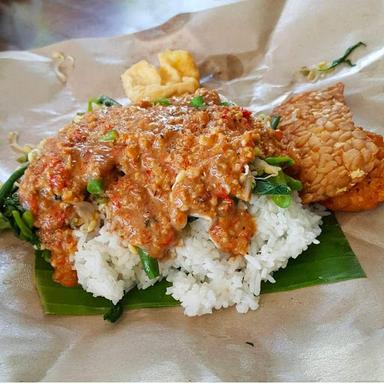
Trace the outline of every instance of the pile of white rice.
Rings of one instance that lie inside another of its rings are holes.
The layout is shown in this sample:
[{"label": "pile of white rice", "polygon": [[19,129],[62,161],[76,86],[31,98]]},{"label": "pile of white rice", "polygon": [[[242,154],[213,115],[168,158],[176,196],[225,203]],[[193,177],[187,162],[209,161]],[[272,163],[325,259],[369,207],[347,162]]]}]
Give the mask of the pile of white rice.
[{"label": "pile of white rice", "polygon": [[249,204],[249,211],[256,219],[257,231],[251,242],[248,254],[244,257],[230,258],[218,250],[209,238],[208,233],[209,221],[200,218],[189,224],[183,234],[183,245],[174,248],[172,257],[164,262],[160,262],[160,277],[150,281],[142,269],[138,255],[115,234],[109,232],[105,225],[92,237],[80,231],[75,231],[78,238],[78,250],[74,256],[74,265],[77,272],[79,281],[85,290],[96,296],[102,296],[116,303],[123,297],[124,293],[137,285],[139,289],[144,289],[164,278],[173,284],[166,292],[181,302],[186,315],[191,316],[207,314],[213,310],[235,305],[238,312],[244,313],[251,309],[257,309],[262,281],[275,282],[271,274],[280,268],[284,268],[290,258],[296,258],[312,243],[318,244],[316,238],[320,233],[321,216],[302,206],[299,198],[296,194],[293,204],[287,209],[278,208],[267,196],[254,196]]}]

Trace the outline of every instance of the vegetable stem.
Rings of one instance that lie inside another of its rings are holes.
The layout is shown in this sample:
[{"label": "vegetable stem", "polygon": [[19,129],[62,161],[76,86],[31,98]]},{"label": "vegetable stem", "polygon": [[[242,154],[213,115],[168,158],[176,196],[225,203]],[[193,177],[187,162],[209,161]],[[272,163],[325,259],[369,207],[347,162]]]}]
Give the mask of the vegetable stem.
[{"label": "vegetable stem", "polygon": [[325,72],[329,71],[333,69],[337,66],[343,63],[347,64],[351,67],[355,66],[357,64],[353,64],[348,58],[349,55],[357,48],[361,46],[365,46],[366,47],[365,43],[360,41],[356,44],[348,48],[345,52],[343,56],[332,61],[330,65],[324,68],[319,68],[320,73],[321,72]]},{"label": "vegetable stem", "polygon": [[12,211],[12,215],[19,229],[20,229],[20,233],[23,235],[26,240],[33,241],[33,233],[31,229],[23,220],[18,211],[14,210]]},{"label": "vegetable stem", "polygon": [[34,219],[32,213],[30,211],[26,211],[22,214],[22,218],[24,222],[28,225],[28,227],[32,229],[33,227],[33,223]]},{"label": "vegetable stem", "polygon": [[108,312],[104,314],[104,320],[114,323],[120,318],[123,312],[123,307],[122,300],[121,300],[115,304],[112,304],[112,305]]},{"label": "vegetable stem", "polygon": [[156,259],[152,257],[145,251],[142,248],[138,247],[137,249],[139,254],[142,265],[144,270],[148,277],[148,278],[153,279],[159,276],[159,265],[157,259]]},{"label": "vegetable stem", "polygon": [[303,186],[300,180],[295,179],[288,175],[285,175],[286,180],[287,184],[292,190],[297,191],[301,191],[303,188]]},{"label": "vegetable stem", "polygon": [[277,115],[273,115],[271,118],[271,128],[274,130],[276,130],[280,122],[281,118],[281,116]]},{"label": "vegetable stem", "polygon": [[287,156],[275,156],[271,157],[268,157],[264,159],[268,164],[275,166],[279,166],[283,167],[288,166],[288,167],[294,165],[294,163],[295,163],[293,159]]}]

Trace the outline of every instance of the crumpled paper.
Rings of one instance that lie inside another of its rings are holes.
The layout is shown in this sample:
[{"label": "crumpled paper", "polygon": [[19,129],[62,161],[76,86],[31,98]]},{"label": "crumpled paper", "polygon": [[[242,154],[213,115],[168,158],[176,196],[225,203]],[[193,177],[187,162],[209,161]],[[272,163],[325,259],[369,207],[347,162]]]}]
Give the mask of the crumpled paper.
[{"label": "crumpled paper", "polygon": [[[33,253],[30,247],[9,234],[0,236],[0,380],[8,381],[321,381],[384,380],[384,252],[382,230],[384,222],[384,206],[372,211],[355,214],[339,214],[338,218],[366,273],[367,278],[273,294],[262,295],[258,311],[242,315],[230,308],[197,318],[185,318],[181,308],[136,310],[127,312],[118,324],[112,325],[103,321],[102,317],[60,317],[43,315],[38,296],[33,285]],[[72,40],[29,52],[0,52],[0,179],[4,180],[17,165],[6,143],[7,132],[16,130],[21,133],[20,141],[34,143],[55,132],[73,117],[76,112],[85,110],[88,97],[106,94],[126,103],[119,76],[130,65],[141,59],[155,62],[156,53],[167,48],[189,49],[195,54],[206,86],[215,87],[230,99],[255,111],[269,110],[292,93],[327,86],[337,81],[345,82],[347,103],[351,106],[356,124],[383,134],[384,108],[384,47],[382,37],[384,33],[384,7],[382,1],[325,0],[319,2],[251,0],[194,14],[180,14],[158,28],[116,38]],[[354,68],[342,67],[318,83],[307,83],[294,74],[300,67],[339,57],[346,48],[361,40],[369,45],[353,54]],[[56,50],[75,57],[75,65],[64,87],[56,77],[50,57]]]}]

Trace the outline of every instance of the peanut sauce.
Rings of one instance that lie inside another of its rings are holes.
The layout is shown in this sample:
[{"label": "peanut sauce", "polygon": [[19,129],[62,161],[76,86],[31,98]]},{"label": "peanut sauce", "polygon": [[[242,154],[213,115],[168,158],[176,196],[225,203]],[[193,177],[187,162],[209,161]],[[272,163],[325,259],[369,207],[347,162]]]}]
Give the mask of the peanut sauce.
[{"label": "peanut sauce", "polygon": [[[248,201],[250,196],[248,165],[256,156],[270,154],[274,148],[265,138],[266,133],[259,122],[255,121],[249,111],[237,106],[222,106],[217,92],[200,89],[196,94],[204,97],[205,105],[200,108],[190,106],[191,96],[172,98],[170,106],[153,105],[145,101],[132,106],[103,108],[85,114],[80,121],[70,123],[59,132],[57,136],[46,140],[40,157],[30,164],[21,182],[19,193],[23,205],[31,210],[43,246],[51,250],[51,263],[54,268],[54,280],[64,285],[71,286],[77,283],[76,273],[72,268],[70,257],[76,250],[76,241],[73,235],[73,222],[79,217],[74,207],[77,203],[94,199],[87,191],[88,180],[101,180],[103,185],[104,213],[104,223],[132,245],[142,247],[154,258],[166,257],[169,248],[178,244],[180,233],[187,223],[188,216],[204,217],[211,220],[210,237],[217,247],[226,253],[236,256],[246,254],[250,240],[256,231],[256,224],[244,205],[236,203],[238,199]],[[99,140],[111,130],[115,131],[114,140],[105,142]]]}]

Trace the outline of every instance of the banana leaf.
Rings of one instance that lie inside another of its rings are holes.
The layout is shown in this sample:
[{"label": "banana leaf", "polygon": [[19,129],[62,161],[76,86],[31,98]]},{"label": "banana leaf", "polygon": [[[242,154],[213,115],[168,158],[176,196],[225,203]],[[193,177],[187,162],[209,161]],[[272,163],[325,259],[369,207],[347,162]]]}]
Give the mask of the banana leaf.
[{"label": "banana leaf", "polygon": [[[331,283],[351,279],[365,277],[365,274],[340,227],[334,215],[324,217],[322,232],[319,238],[320,244],[311,246],[297,258],[290,260],[286,268],[275,272],[274,277],[277,283],[262,283],[262,293],[266,293],[290,290],[320,284]],[[102,298],[95,298],[80,287],[66,288],[52,281],[52,268],[42,257],[35,257],[35,282],[45,313],[60,315],[84,315],[103,314],[110,308],[111,302]],[[166,281],[162,281],[145,290],[133,289],[124,296],[123,303],[125,309],[132,309],[176,306],[180,304],[170,296],[165,294],[166,288],[170,285]]]}]

